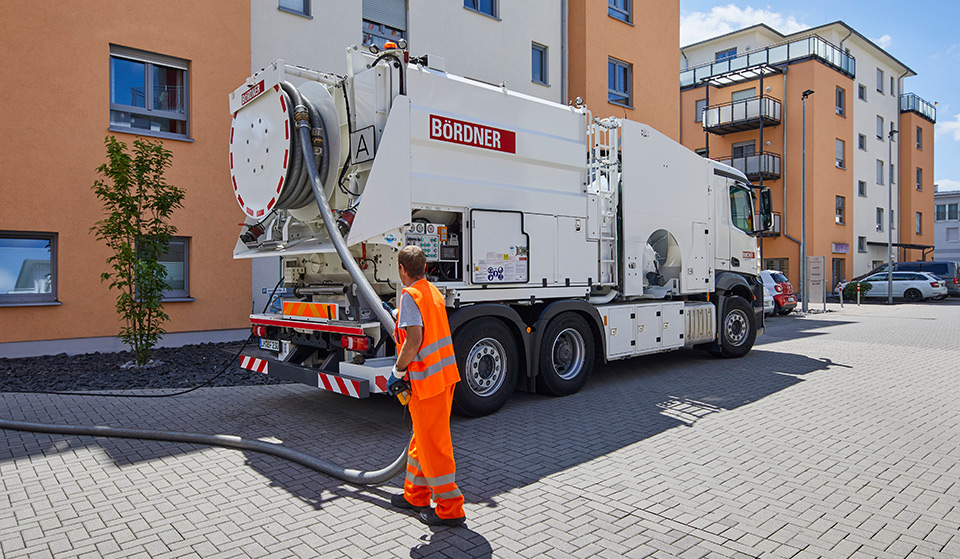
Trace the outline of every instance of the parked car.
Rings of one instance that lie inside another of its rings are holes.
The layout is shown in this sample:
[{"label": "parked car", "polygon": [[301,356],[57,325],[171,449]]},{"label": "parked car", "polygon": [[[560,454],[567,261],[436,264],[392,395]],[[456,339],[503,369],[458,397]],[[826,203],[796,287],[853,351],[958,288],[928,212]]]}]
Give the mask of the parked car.
[{"label": "parked car", "polygon": [[[916,271],[932,273],[942,279],[946,285],[949,295],[954,296],[960,296],[960,264],[953,261],[936,261],[894,262],[894,271]],[[877,273],[886,272],[887,268],[886,263],[863,275],[855,277],[849,281],[860,281]]]},{"label": "parked car", "polygon": [[771,291],[767,286],[764,286],[763,292],[764,294],[764,316],[774,316],[776,313],[776,304]]},{"label": "parked car", "polygon": [[781,315],[786,315],[796,308],[797,304],[797,299],[790,283],[787,279],[780,271],[774,270],[761,270],[760,275],[764,287],[770,290],[773,296],[777,313]]},{"label": "parked car", "polygon": [[[947,295],[947,290],[944,280],[930,273],[922,272],[896,272],[892,272],[893,297],[915,302],[930,298],[941,298]],[[871,284],[871,289],[862,296],[866,298],[875,298],[880,297],[884,298],[888,296],[888,272],[880,272],[866,277],[859,281]],[[836,289],[839,293],[849,282],[841,282]]]}]

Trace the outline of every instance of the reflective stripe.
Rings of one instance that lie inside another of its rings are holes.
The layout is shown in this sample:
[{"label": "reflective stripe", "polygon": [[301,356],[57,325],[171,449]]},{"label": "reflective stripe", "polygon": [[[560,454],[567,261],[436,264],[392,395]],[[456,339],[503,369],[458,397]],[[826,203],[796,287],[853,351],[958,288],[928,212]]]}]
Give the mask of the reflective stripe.
[{"label": "reflective stripe", "polygon": [[419,486],[428,486],[427,478],[415,476],[413,473],[407,472],[405,479],[414,485]]},{"label": "reflective stripe", "polygon": [[444,485],[449,484],[455,483],[455,472],[447,475],[430,478],[431,477],[426,478],[428,484],[432,487],[436,487]]},{"label": "reflective stripe", "polygon": [[463,496],[459,489],[454,489],[454,490],[442,493],[434,493],[433,496],[435,500],[447,499],[451,499]]},{"label": "reflective stripe", "polygon": [[440,360],[439,362],[429,366],[423,371],[415,371],[409,370],[409,373],[411,380],[424,380],[434,374],[439,372],[444,368],[451,365],[456,365],[456,359],[455,355],[451,355]]},{"label": "reflective stripe", "polygon": [[407,466],[411,466],[417,470],[418,471],[420,471],[420,464],[419,462],[408,455],[407,462]]},{"label": "reflective stripe", "polygon": [[443,346],[450,345],[452,344],[452,337],[447,336],[420,349],[420,350],[415,357],[414,361],[423,361],[433,353]]}]

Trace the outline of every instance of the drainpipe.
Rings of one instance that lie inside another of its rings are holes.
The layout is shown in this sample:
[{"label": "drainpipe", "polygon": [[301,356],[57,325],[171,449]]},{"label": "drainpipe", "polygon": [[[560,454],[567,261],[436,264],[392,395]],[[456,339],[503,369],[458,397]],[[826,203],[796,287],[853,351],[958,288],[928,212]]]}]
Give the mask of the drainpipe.
[{"label": "drainpipe", "polygon": [[563,104],[568,101],[568,90],[567,75],[568,71],[567,67],[568,35],[568,4],[567,0],[562,0],[561,5],[561,96],[560,103]]},{"label": "drainpipe", "polygon": [[[781,125],[783,129],[783,149],[781,166],[782,178],[781,183],[783,191],[783,212],[781,216],[781,235],[786,238],[800,245],[801,241],[787,234],[786,223],[787,210],[786,163],[788,159],[786,151],[787,142],[786,123],[785,112],[786,108],[782,106],[781,110],[782,114]],[[783,66],[783,104],[787,103],[787,91],[786,87],[788,66]]]},{"label": "drainpipe", "polygon": [[[902,215],[901,198],[902,189],[904,185],[902,184],[903,170],[901,166],[901,155],[902,151],[899,146],[903,144],[905,136],[901,125],[900,100],[902,93],[902,81],[909,72],[905,72],[899,76],[897,83],[896,109],[897,119],[897,127],[900,132],[898,140],[897,161],[897,167],[901,175],[897,190],[897,210],[903,220],[904,216]],[[899,251],[900,255],[899,261],[906,261],[906,250],[901,247]],[[897,231],[898,242],[902,242],[902,227]],[[901,225],[906,222],[908,225],[912,222],[908,220],[905,222],[901,220]]]},{"label": "drainpipe", "polygon": [[851,29],[847,35],[841,40],[839,45],[839,49],[843,52],[843,45],[846,40],[853,34],[853,30]]},{"label": "drainpipe", "polygon": [[684,65],[683,70],[687,70],[689,67],[689,63],[688,59],[685,54],[684,50],[681,46],[680,51],[681,54],[684,59]]}]

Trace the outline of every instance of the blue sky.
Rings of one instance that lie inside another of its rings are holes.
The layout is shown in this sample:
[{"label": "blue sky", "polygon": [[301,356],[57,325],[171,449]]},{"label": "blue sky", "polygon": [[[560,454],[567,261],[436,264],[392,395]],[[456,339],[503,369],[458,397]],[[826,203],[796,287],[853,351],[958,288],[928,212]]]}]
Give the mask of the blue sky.
[{"label": "blue sky", "polygon": [[935,154],[935,181],[944,190],[960,189],[960,34],[957,27],[960,22],[960,2],[956,0],[930,0],[918,3],[884,0],[770,0],[763,2],[692,0],[680,0],[681,14],[681,46],[758,23],[764,23],[784,34],[841,20],[881,46],[918,74],[905,80],[905,91],[915,93],[928,101],[938,103]]}]

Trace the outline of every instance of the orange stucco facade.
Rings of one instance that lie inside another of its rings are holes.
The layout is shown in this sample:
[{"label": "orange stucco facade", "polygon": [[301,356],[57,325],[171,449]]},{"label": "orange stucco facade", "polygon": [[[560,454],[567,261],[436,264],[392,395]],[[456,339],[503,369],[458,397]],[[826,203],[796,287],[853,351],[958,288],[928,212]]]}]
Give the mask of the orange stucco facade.
[{"label": "orange stucco facade", "polygon": [[[568,39],[569,43],[568,66],[568,96],[572,99],[580,96],[595,116],[603,118],[608,116],[623,117],[650,125],[675,140],[679,140],[679,100],[677,96],[677,70],[680,58],[679,45],[679,27],[680,11],[679,0],[635,0],[632,4],[632,17],[629,24],[609,16],[607,4],[593,0],[570,0],[568,6]],[[608,102],[608,62],[610,58],[630,64],[632,69],[629,87],[631,99],[628,107]]]},{"label": "orange stucco facade", "polygon": [[[901,243],[930,246],[934,245],[934,140],[934,123],[911,111],[900,113],[900,139],[899,143],[900,155],[899,186],[901,212],[898,217],[901,236]],[[923,260],[923,250],[903,248],[900,252],[900,261]],[[920,229],[917,228],[917,213],[920,213]],[[929,251],[926,259],[931,258]]]},{"label": "orange stucco facade", "polygon": [[[839,85],[851,96],[854,86],[851,78],[814,59],[789,65],[788,72],[765,77],[762,84],[756,79],[720,88],[711,85],[707,103],[710,107],[729,102],[733,93],[751,88],[782,103],[781,123],[764,127],[762,143],[759,128],[724,135],[706,134],[696,118],[696,101],[707,99],[706,86],[687,89],[681,92],[681,127],[682,143],[692,150],[708,149],[709,158],[721,159],[731,156],[734,143],[755,141],[757,152],[768,152],[780,158],[780,178],[763,180],[763,185],[771,189],[775,211],[781,215],[781,232],[779,236],[763,237],[763,259],[790,259],[786,274],[794,286],[800,286],[800,241],[802,234],[803,91],[811,89],[817,92],[806,99],[807,225],[806,229],[807,255],[827,255],[826,267],[829,275],[836,258],[843,278],[850,278],[853,270],[852,251],[856,251],[856,239],[851,225],[856,182],[852,174],[852,150],[856,148],[853,118],[836,114],[834,93]],[[836,166],[836,139],[844,140],[846,164],[843,168]],[[837,195],[844,198],[846,218],[839,224],[836,213]]]},{"label": "orange stucco facade", "polygon": [[147,3],[106,0],[81,5],[13,0],[0,3],[0,21],[5,22],[0,47],[8,61],[18,61],[25,69],[17,73],[16,84],[4,89],[0,120],[4,123],[0,164],[4,177],[1,184],[0,230],[57,233],[57,304],[41,306],[5,306],[0,309],[0,343],[116,335],[121,325],[114,308],[115,293],[99,280],[110,252],[89,231],[102,216],[101,206],[91,190],[97,166],[105,161],[104,137],[111,134],[131,146],[137,135],[110,131],[110,60],[111,44],[188,60],[189,140],[162,139],[164,146],[173,152],[173,163],[165,178],[186,191],[185,206],[174,214],[179,236],[189,237],[189,301],[167,303],[169,333],[246,327],[250,296],[250,262],[232,260],[232,250],[236,239],[238,210],[229,187],[227,145],[230,123],[227,96],[250,72],[250,2],[175,0]]}]

